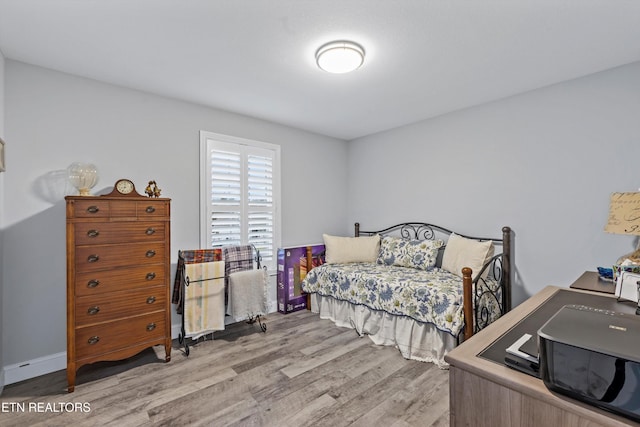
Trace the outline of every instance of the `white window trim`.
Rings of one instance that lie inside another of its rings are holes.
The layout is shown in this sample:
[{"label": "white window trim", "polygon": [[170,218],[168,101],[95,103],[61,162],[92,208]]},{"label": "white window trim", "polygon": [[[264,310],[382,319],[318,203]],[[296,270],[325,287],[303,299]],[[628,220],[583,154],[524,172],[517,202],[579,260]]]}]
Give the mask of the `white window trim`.
[{"label": "white window trim", "polygon": [[208,242],[207,233],[209,233],[210,221],[208,217],[208,207],[210,203],[211,185],[210,175],[208,175],[209,165],[208,147],[207,140],[214,140],[219,142],[244,145],[274,151],[273,180],[274,218],[273,249],[273,259],[268,267],[270,273],[275,273],[277,268],[277,251],[281,244],[281,150],[279,145],[221,134],[205,131],[200,131],[200,227],[199,231],[201,248],[208,248]]}]

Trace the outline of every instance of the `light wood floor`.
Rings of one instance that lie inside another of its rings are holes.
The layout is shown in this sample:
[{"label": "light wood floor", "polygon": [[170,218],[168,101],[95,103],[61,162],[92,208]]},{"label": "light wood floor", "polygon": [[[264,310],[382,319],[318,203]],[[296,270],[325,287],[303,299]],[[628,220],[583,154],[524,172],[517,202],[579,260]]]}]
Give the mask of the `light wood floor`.
[{"label": "light wood floor", "polygon": [[[375,346],[368,338],[359,338],[353,330],[341,328],[305,310],[285,315],[272,313],[267,317],[268,332],[262,333],[256,324],[237,323],[218,333],[213,340],[202,341],[191,347],[189,358],[175,340],[171,363],[165,363],[157,357],[164,357],[164,350],[159,347],[149,349],[126,361],[98,363],[80,368],[74,393],[66,394],[66,374],[64,370],[7,386],[0,398],[0,426],[142,426],[146,425],[267,426],[444,426],[449,424],[449,395],[448,372],[432,364],[405,360],[395,348]],[[64,412],[73,406],[67,403],[77,404],[86,411]]]}]

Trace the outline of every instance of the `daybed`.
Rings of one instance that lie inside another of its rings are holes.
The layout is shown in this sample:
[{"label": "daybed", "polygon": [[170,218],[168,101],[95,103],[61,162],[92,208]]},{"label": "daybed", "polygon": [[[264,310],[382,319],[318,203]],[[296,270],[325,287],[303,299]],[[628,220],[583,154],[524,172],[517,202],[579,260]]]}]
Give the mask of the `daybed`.
[{"label": "daybed", "polygon": [[[501,238],[479,238],[462,235],[432,224],[414,222],[400,224],[377,231],[361,231],[358,223],[355,224],[355,237],[341,237],[325,235],[326,263],[309,271],[302,284],[303,290],[309,294],[312,311],[340,326],[354,328],[359,335],[368,335],[377,345],[395,345],[405,358],[434,363],[443,368],[448,367],[443,357],[459,343],[485,327],[511,309],[511,229],[503,226]],[[495,244],[502,250],[495,251]]]}]

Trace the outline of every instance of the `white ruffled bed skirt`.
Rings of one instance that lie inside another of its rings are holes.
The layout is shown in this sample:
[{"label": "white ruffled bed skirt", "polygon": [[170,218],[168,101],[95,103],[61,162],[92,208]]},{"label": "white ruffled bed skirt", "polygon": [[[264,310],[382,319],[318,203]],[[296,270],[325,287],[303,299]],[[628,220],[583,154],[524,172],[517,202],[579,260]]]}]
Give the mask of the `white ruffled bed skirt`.
[{"label": "white ruffled bed skirt", "polygon": [[438,330],[433,325],[418,322],[408,317],[391,315],[385,312],[372,310],[362,305],[358,305],[313,293],[311,297],[311,312],[318,313],[321,319],[328,319],[334,322],[337,326],[355,329],[359,335],[367,335],[377,345],[394,346],[398,348],[404,358],[426,362],[432,362],[444,369],[448,368],[448,364],[444,360],[445,355],[456,346],[457,340],[450,334]]}]

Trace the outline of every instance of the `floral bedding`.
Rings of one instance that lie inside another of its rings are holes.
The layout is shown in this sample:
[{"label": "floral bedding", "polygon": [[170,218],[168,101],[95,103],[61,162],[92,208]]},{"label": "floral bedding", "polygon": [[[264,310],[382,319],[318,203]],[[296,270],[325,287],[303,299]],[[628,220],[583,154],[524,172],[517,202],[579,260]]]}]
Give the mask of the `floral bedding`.
[{"label": "floral bedding", "polygon": [[[437,329],[457,337],[464,327],[462,278],[437,267],[427,270],[391,265],[384,265],[372,263],[338,263],[321,265],[308,272],[302,284],[303,291],[310,293],[316,293],[352,303],[363,305],[374,310],[381,310],[390,314],[410,317],[417,321],[433,324]],[[496,304],[489,304],[490,317],[499,317],[499,309]]]}]

